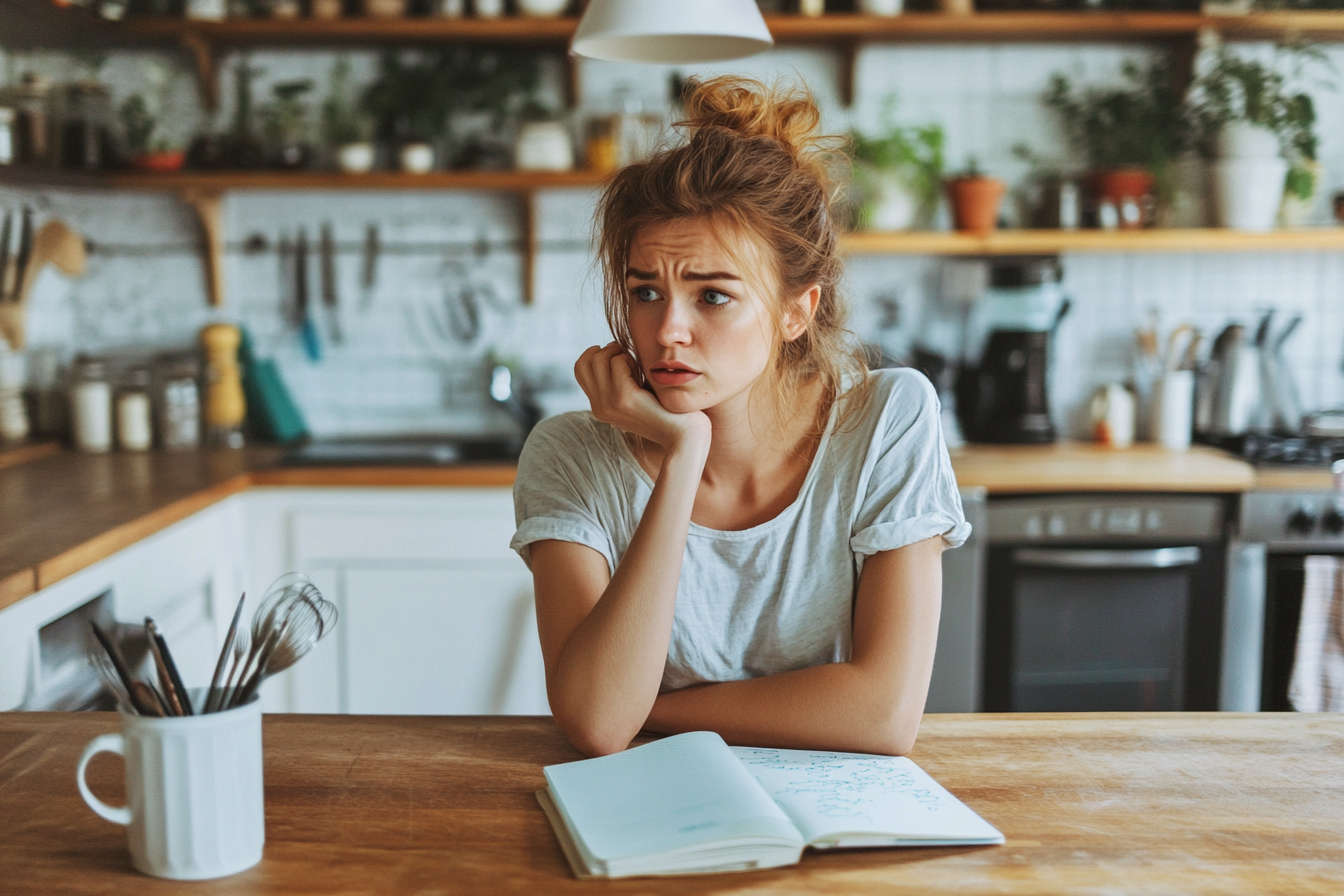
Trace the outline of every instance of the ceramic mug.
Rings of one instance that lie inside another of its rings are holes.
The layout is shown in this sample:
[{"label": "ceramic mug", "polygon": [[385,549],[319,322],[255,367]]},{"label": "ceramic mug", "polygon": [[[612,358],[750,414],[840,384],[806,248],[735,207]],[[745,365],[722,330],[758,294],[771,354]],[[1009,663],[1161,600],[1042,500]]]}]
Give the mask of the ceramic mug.
[{"label": "ceramic mug", "polygon": [[[242,871],[260,862],[265,841],[260,700],[256,696],[247,705],[223,712],[191,716],[160,718],[121,713],[122,733],[101,735],[88,743],[80,759],[76,776],[80,794],[93,811],[106,820],[127,826],[132,866],[147,875],[178,880],[216,879]],[[124,756],[127,806],[110,807],[91,793],[86,781],[86,768],[92,757],[104,751]],[[206,688],[191,691],[194,705],[203,706]]]}]

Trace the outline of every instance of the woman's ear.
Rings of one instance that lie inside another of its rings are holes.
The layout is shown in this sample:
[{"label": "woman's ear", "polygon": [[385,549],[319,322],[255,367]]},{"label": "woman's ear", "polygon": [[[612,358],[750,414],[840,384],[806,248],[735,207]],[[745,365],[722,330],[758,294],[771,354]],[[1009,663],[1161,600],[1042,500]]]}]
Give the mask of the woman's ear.
[{"label": "woman's ear", "polygon": [[821,295],[820,285],[814,283],[787,307],[784,334],[785,342],[793,342],[805,333],[818,307]]}]

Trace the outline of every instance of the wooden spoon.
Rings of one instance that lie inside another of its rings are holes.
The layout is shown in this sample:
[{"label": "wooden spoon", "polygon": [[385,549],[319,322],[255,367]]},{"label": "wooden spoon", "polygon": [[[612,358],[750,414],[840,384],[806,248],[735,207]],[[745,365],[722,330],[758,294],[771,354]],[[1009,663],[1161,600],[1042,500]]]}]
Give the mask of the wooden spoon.
[{"label": "wooden spoon", "polygon": [[34,236],[30,257],[20,281],[15,285],[12,301],[0,303],[0,337],[6,339],[14,350],[22,350],[25,344],[25,318],[27,299],[32,286],[45,266],[51,263],[68,276],[83,276],[86,265],[86,253],[84,241],[79,234],[59,220],[51,219]]}]

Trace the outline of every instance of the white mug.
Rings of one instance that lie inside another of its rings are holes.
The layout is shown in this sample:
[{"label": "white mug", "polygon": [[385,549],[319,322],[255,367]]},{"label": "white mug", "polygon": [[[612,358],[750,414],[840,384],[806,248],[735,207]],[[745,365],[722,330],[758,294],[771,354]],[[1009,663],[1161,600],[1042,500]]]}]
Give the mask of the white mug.
[{"label": "white mug", "polygon": [[[121,713],[122,733],[97,736],[87,745],[79,761],[76,784],[87,805],[103,819],[127,826],[132,866],[147,875],[178,880],[200,880],[224,877],[250,868],[261,860],[265,838],[260,701],[255,697],[246,705],[223,712],[191,716],[160,718]],[[124,756],[127,806],[110,807],[91,793],[84,776],[90,759],[102,751]],[[191,692],[194,705],[203,706],[206,688]]]}]

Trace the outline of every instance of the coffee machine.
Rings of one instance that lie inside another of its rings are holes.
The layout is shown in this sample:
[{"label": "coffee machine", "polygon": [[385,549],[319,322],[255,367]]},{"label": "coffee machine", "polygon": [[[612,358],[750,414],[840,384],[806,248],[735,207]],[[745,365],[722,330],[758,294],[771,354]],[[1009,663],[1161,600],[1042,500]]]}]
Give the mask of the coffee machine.
[{"label": "coffee machine", "polygon": [[1060,285],[1062,270],[1057,256],[998,257],[990,262],[988,287],[980,302],[973,333],[968,334],[968,344],[980,349],[966,360],[956,382],[958,418],[967,441],[1012,444],[1037,444],[1053,442],[1057,435],[1050,416],[1047,375],[1054,332],[1070,307]]}]

